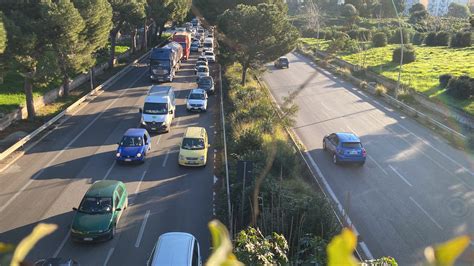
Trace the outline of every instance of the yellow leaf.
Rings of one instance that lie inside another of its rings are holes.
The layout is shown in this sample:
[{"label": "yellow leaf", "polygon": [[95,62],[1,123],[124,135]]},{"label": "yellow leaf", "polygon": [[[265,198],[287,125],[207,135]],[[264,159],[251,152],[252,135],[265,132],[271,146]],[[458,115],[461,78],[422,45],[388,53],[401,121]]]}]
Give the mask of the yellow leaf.
[{"label": "yellow leaf", "polygon": [[206,266],[239,266],[243,264],[237,260],[235,256],[232,252],[233,249],[229,234],[225,226],[217,220],[213,220],[208,225],[211,232],[213,245],[214,250],[210,257],[206,263]]},{"label": "yellow leaf", "polygon": [[344,228],[341,233],[333,238],[329,244],[327,248],[328,258],[328,266],[338,266],[342,265],[349,266],[357,266],[359,261],[354,257],[353,253],[356,247],[357,243],[357,238],[353,232],[350,229]]},{"label": "yellow leaf", "polygon": [[22,240],[17,247],[14,253],[13,258],[11,262],[11,266],[18,266],[24,260],[26,256],[29,252],[40,239],[56,230],[58,225],[52,224],[46,224],[40,223],[34,228],[32,233]]},{"label": "yellow leaf", "polygon": [[456,260],[463,252],[470,243],[470,238],[467,236],[461,236],[438,245],[435,248],[429,247],[425,249],[425,257],[427,258],[428,262],[434,265],[439,266],[449,266],[453,265]]}]

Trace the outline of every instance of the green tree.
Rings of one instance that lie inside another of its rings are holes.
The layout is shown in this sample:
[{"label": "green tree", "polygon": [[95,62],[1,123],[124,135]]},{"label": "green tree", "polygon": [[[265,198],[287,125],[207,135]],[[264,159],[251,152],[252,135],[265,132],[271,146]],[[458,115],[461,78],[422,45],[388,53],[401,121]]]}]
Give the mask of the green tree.
[{"label": "green tree", "polygon": [[347,22],[347,24],[351,27],[357,20],[358,16],[358,12],[354,5],[350,4],[345,4],[347,5],[344,5],[341,11],[341,15],[346,18]]},{"label": "green tree", "polygon": [[423,21],[429,17],[429,14],[426,9],[424,5],[420,3],[416,3],[418,4],[415,4],[409,9],[410,19],[409,18],[410,23],[418,23],[422,21]]},{"label": "green tree", "polygon": [[237,236],[235,242],[235,254],[239,260],[246,265],[283,265],[288,263],[287,253],[288,251],[288,245],[285,237],[274,232],[271,236],[264,237],[260,230],[257,228],[250,227],[245,230],[240,231]]},{"label": "green tree", "polygon": [[169,21],[174,21],[178,22],[183,20],[186,16],[189,10],[191,5],[189,0],[148,0],[147,16],[154,21],[159,29],[158,37],[161,37],[165,24]]},{"label": "green tree", "polygon": [[470,11],[467,5],[463,5],[454,2],[449,5],[448,10],[447,16],[451,17],[462,18],[468,18],[470,15]]},{"label": "green tree", "polygon": [[110,32],[110,54],[109,65],[113,68],[115,57],[115,51],[116,41],[118,33],[122,28],[127,21],[136,21],[145,18],[145,6],[141,0],[108,0],[112,7],[113,16],[112,17],[113,26]]},{"label": "green tree", "polygon": [[86,24],[81,15],[70,0],[65,0],[56,2],[50,1],[44,1],[42,4],[42,16],[44,23],[48,26],[49,30],[45,31],[43,37],[47,38],[51,44],[51,48],[56,57],[62,79],[64,96],[68,96],[69,90],[70,76],[80,71],[85,70],[85,66],[91,65],[91,56],[87,48],[87,43],[83,34]]},{"label": "green tree", "polygon": [[[392,4],[392,0],[380,0],[379,4],[377,6],[374,10],[374,15],[386,18],[392,18],[396,17],[397,11],[400,15],[401,14],[403,13],[405,9],[405,5],[406,1],[404,0],[393,0]],[[396,11],[395,9],[393,3],[394,5],[395,3]]]},{"label": "green tree", "polygon": [[0,53],[1,55],[4,51],[6,47],[7,43],[7,36],[4,24],[3,14],[4,13],[0,12]]},{"label": "green tree", "polygon": [[241,84],[245,86],[246,77],[246,73],[249,67],[274,60],[294,49],[298,38],[298,32],[289,22],[286,15],[276,5],[268,4],[260,4],[256,6],[238,5],[234,10],[227,10],[224,14],[219,17],[219,27],[226,36],[225,40],[229,46],[233,47],[237,61],[242,65],[242,75]]}]

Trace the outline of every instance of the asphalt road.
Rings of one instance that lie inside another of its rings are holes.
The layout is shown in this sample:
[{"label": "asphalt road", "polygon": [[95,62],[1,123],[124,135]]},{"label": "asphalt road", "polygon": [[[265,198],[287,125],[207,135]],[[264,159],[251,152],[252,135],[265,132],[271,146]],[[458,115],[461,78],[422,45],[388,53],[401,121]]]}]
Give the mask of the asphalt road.
[{"label": "asphalt road", "polygon": [[[290,61],[290,69],[276,69],[270,64],[264,78],[277,102],[281,103],[283,97],[296,90],[300,91],[295,101],[299,107],[294,130],[307,149],[307,156],[314,169],[318,168],[334,194],[345,210],[360,235],[359,241],[367,246],[369,251],[374,257],[389,256],[396,258],[401,265],[411,265],[422,261],[424,248],[462,234],[468,234],[474,237],[474,159],[465,153],[452,147],[431,131],[409,118],[337,77],[317,67],[304,57],[295,53],[287,54]],[[364,166],[337,166],[332,163],[331,156],[322,150],[322,140],[325,135],[334,132],[354,132],[360,137],[367,150],[368,158]],[[474,265],[474,245],[469,248],[458,262],[461,265]]]},{"label": "asphalt road", "polygon": [[[152,148],[145,163],[141,165],[122,166],[115,163],[114,157],[117,143],[128,128],[137,127],[140,120],[139,110],[151,83],[147,76],[146,64],[137,65],[107,90],[54,130],[12,165],[0,173],[0,242],[17,243],[28,234],[38,222],[59,224],[58,230],[41,241],[28,256],[29,261],[54,256],[75,259],[83,265],[141,265],[145,264],[160,234],[171,231],[182,231],[191,233],[198,238],[204,260],[209,255],[210,237],[207,224],[212,217],[213,156],[213,150],[211,145],[207,167],[196,169],[179,168],[177,162],[180,141],[187,126],[202,126],[206,128],[212,145],[214,137],[214,128],[219,108],[216,96],[210,96],[208,113],[186,113],[185,98],[191,88],[195,87],[193,71],[196,55],[184,63],[173,83],[177,97],[177,112],[170,133],[152,136]],[[78,206],[84,194],[93,182],[101,179],[120,180],[126,184],[130,205],[122,217],[117,227],[117,235],[112,241],[90,245],[75,244],[69,238],[69,228],[73,215],[72,208]]]}]

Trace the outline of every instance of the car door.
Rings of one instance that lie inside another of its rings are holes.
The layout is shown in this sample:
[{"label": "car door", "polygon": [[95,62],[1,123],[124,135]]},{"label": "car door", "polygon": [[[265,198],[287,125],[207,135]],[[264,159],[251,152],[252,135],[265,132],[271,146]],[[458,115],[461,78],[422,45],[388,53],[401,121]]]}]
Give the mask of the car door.
[{"label": "car door", "polygon": [[332,134],[330,136],[329,134],[328,140],[326,144],[327,144],[327,148],[332,152],[335,152],[336,148],[337,136],[338,135]]},{"label": "car door", "polygon": [[[123,205],[124,201],[122,199],[119,195],[119,190],[121,190],[123,194],[123,189],[119,186],[114,192],[114,213],[116,224],[118,223],[120,219],[123,212]],[[120,208],[120,212],[116,210]]]}]

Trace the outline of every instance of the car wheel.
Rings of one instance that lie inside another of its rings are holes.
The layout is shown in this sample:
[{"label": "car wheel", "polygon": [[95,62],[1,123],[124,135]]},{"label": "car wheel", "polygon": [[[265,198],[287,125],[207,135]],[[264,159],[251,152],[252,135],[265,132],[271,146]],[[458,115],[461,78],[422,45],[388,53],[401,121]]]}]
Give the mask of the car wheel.
[{"label": "car wheel", "polygon": [[339,161],[336,154],[333,154],[333,163],[337,165],[338,163],[339,165]]},{"label": "car wheel", "polygon": [[326,151],[327,149],[325,140],[323,140],[323,150]]}]

